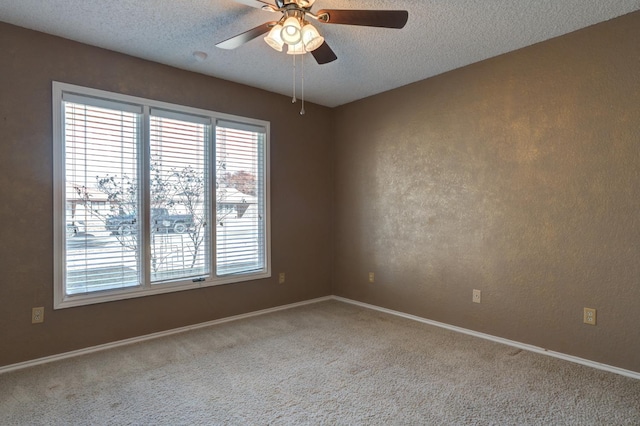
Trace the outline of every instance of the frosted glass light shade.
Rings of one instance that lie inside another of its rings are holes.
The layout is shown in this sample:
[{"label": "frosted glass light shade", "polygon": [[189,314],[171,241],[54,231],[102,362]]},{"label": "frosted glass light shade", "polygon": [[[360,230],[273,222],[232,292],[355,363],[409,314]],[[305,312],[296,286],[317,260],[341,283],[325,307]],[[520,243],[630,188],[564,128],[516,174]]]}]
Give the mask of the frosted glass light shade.
[{"label": "frosted glass light shade", "polygon": [[266,37],[264,37],[265,42],[271,47],[277,51],[281,52],[283,49],[284,42],[281,37],[281,33],[283,26],[279,24],[274,26]]},{"label": "frosted glass light shade", "polygon": [[302,41],[297,44],[288,46],[287,54],[292,55],[300,55],[306,53],[306,51],[304,45]]},{"label": "frosted glass light shade", "polygon": [[287,18],[284,22],[283,27],[281,31],[281,37],[284,42],[290,46],[299,43],[301,40],[301,27],[298,18],[292,16]]},{"label": "frosted glass light shade", "polygon": [[323,37],[318,33],[317,29],[310,24],[306,24],[302,29],[302,41],[307,52],[311,52],[321,46],[324,41],[324,37]]}]

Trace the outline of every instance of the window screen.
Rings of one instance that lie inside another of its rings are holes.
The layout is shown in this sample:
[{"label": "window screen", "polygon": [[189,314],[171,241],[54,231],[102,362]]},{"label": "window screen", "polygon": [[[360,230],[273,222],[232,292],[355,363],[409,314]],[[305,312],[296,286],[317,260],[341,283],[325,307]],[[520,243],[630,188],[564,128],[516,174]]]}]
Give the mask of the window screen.
[{"label": "window screen", "polygon": [[265,264],[264,173],[263,146],[265,142],[265,133],[263,129],[226,122],[219,122],[216,131],[216,219],[217,275],[223,275],[241,273],[263,269]]},{"label": "window screen", "polygon": [[210,126],[194,117],[167,118],[158,116],[159,112],[152,111],[150,126],[150,164],[149,168],[151,257],[151,282],[158,282],[179,278],[208,275],[210,263],[208,205],[209,198],[207,194],[209,187],[208,135]]},{"label": "window screen", "polygon": [[[76,294],[118,288],[136,286],[140,283],[138,247],[138,236],[133,227],[139,221],[137,208],[139,197],[138,162],[137,149],[139,129],[139,113],[90,105],[67,101],[63,103],[64,118],[65,180],[65,224],[66,260],[65,265],[67,294]],[[120,215],[127,218],[117,224],[109,224],[109,217]],[[116,238],[111,239],[108,234],[119,234]],[[118,108],[117,104],[109,103],[109,107]]]}]

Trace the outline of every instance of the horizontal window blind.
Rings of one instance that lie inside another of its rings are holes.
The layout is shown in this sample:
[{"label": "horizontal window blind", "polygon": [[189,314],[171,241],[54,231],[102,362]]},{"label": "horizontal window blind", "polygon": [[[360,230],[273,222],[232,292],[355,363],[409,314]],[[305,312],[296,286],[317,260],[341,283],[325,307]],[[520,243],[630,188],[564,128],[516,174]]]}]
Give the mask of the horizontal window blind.
[{"label": "horizontal window blind", "polygon": [[269,123],[215,112],[62,83],[53,82],[54,256],[54,308],[57,309],[270,277],[268,178],[268,135]]},{"label": "horizontal window blind", "polygon": [[[139,222],[137,205],[139,200],[138,155],[139,114],[126,105],[120,110],[115,102],[108,103],[109,108],[92,106],[93,100],[76,96],[73,100],[63,102],[65,169],[65,204],[66,250],[65,269],[67,294],[79,294],[110,289],[137,286],[140,281],[140,266],[138,256],[138,235],[134,225]],[[109,228],[109,219],[114,216],[127,217],[126,221]]]},{"label": "horizontal window blind", "polygon": [[209,169],[208,152],[210,126],[200,117],[152,110],[152,115],[150,119],[150,159],[149,176],[150,188],[151,282],[155,283],[183,278],[208,276],[210,272],[210,230],[208,214]]},{"label": "horizontal window blind", "polygon": [[265,132],[256,126],[248,126],[240,127],[228,122],[219,122],[216,129],[216,272],[218,276],[258,271],[265,268],[265,206],[264,199],[265,177],[264,152]]}]

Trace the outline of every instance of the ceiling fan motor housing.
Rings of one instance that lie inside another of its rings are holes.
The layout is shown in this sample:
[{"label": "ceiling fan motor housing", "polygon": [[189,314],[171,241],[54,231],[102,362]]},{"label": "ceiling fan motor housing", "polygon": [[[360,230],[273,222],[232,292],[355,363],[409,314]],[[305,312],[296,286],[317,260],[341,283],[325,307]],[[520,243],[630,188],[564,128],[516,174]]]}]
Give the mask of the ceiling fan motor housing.
[{"label": "ceiling fan motor housing", "polygon": [[276,4],[279,8],[283,8],[289,5],[294,5],[299,8],[310,9],[313,4],[315,0],[276,0]]}]

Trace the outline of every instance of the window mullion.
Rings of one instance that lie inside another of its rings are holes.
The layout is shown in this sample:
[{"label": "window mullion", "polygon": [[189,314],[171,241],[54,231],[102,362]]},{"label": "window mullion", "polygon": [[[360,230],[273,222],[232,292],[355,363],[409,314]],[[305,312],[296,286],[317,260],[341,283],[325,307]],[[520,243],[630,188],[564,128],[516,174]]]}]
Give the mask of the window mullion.
[{"label": "window mullion", "polygon": [[151,288],[151,251],[150,200],[150,107],[144,106],[142,115],[139,119],[138,134],[139,170],[139,174],[138,178],[140,183],[139,197],[141,225],[138,230],[138,238],[141,243],[138,248],[139,252],[141,279],[142,288]]},{"label": "window mullion", "polygon": [[257,159],[257,167],[260,172],[260,177],[257,181],[257,189],[259,212],[260,217],[259,224],[260,230],[259,232],[262,237],[262,240],[259,245],[259,256],[263,261],[263,265],[268,265],[267,252],[265,245],[265,240],[267,232],[267,228],[266,224],[267,218],[265,201],[268,199],[265,192],[266,190],[265,186],[266,166],[265,156],[266,134],[262,133],[257,135],[258,140]]},{"label": "window mullion", "polygon": [[209,163],[207,168],[209,175],[209,185],[211,189],[208,193],[207,205],[209,209],[209,223],[210,229],[209,238],[210,254],[209,258],[210,266],[211,279],[215,278],[217,274],[217,202],[217,164],[216,147],[217,141],[216,120],[213,120],[209,128],[208,138],[209,143],[207,144]]}]

